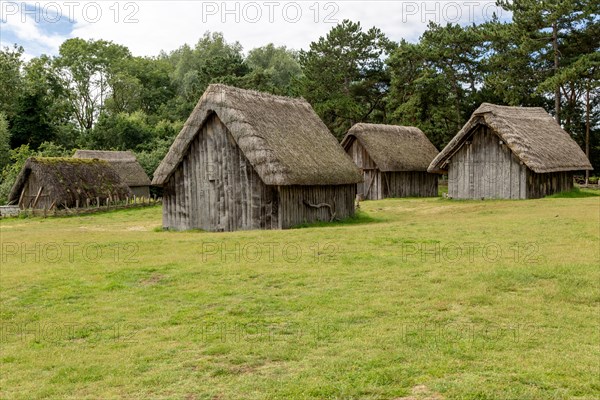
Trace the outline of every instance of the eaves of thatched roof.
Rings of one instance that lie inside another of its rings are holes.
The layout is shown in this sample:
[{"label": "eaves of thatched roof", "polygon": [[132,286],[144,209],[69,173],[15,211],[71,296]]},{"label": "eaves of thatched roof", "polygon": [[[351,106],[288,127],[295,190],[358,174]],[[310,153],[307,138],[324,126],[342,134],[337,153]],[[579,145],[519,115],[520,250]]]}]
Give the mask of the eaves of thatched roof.
[{"label": "eaves of thatched roof", "polygon": [[209,116],[215,114],[226,127],[239,147],[266,185],[326,185],[349,184],[360,182],[362,178],[356,166],[308,103],[303,99],[295,99],[235,88],[219,84],[213,84],[208,87],[165,157],[154,174],[153,185],[163,185],[175,170],[184,157],[189,146]]},{"label": "eaves of thatched roof", "polygon": [[511,150],[528,168],[537,173],[546,173],[566,171],[589,170],[593,169],[589,161],[577,143],[557,123],[543,108],[533,107],[520,107],[500,106],[487,103],[483,103],[473,114],[469,120],[461,130],[438,155],[429,166],[429,172],[445,172],[448,167],[448,161],[476,130],[479,125],[485,125],[491,128]]},{"label": "eaves of thatched roof", "polygon": [[349,131],[342,142],[342,146],[347,149],[352,144],[353,140],[358,140],[366,150],[377,166],[379,170],[386,172],[415,171],[426,171],[430,163],[437,155],[438,151],[421,130],[415,127],[360,123],[353,126]]}]

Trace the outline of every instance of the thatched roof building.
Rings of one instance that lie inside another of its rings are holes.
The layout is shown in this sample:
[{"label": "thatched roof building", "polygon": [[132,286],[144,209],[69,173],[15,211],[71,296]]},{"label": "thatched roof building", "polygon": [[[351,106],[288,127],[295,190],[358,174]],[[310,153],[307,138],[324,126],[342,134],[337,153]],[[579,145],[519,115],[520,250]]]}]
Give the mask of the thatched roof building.
[{"label": "thatched roof building", "polygon": [[581,149],[568,133],[564,131],[543,108],[510,107],[483,103],[473,114],[469,120],[461,130],[432,162],[428,168],[429,172],[449,173],[449,195],[458,198],[535,198],[570,189],[572,185],[573,171],[592,170],[591,164]]},{"label": "thatched roof building", "polygon": [[435,147],[421,130],[415,127],[359,123],[352,127],[342,141],[342,145],[363,173],[364,182],[358,184],[357,191],[362,198],[375,200],[390,197],[424,197],[437,196],[437,176],[427,173],[428,166],[438,153]]},{"label": "thatched roof building", "polygon": [[134,194],[139,197],[149,197],[149,187],[151,182],[147,174],[137,160],[136,156],[130,151],[109,151],[87,150],[77,150],[73,157],[83,159],[97,159],[107,161],[115,170],[119,175],[124,183],[129,186]]},{"label": "thatched roof building", "polygon": [[98,197],[104,202],[108,197],[114,200],[124,199],[133,194],[110,165],[105,161],[94,159],[90,160],[84,159],[35,157],[27,160],[10,192],[9,199],[9,204],[17,204],[22,208],[50,208],[75,207],[78,202],[81,207],[87,204],[87,198],[93,205]]},{"label": "thatched roof building", "polygon": [[290,227],[297,224],[334,217],[343,218],[354,212],[355,184],[361,180],[360,173],[333,136],[306,101],[240,89],[217,84],[209,86],[154,174],[153,184],[164,187],[164,227],[179,229],[200,228],[210,230],[225,230]]}]

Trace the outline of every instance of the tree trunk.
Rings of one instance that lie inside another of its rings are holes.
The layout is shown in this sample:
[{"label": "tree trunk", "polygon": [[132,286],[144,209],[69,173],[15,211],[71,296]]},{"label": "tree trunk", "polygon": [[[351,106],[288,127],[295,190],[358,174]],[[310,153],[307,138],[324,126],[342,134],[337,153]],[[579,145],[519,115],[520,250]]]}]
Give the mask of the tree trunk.
[{"label": "tree trunk", "polygon": [[[586,123],[585,146],[585,153],[589,161],[590,153],[590,115],[591,111],[590,100],[590,87],[589,82],[586,88]],[[586,170],[585,175],[585,184],[588,185],[589,177],[589,170]]]},{"label": "tree trunk", "polygon": [[[554,63],[554,74],[556,75],[558,72],[559,64],[558,41],[558,29],[556,21],[552,26],[553,30],[552,41],[553,41]],[[561,96],[560,89],[560,85],[557,84],[555,91],[555,117],[558,124],[560,125],[561,121],[560,120],[560,102]]]}]

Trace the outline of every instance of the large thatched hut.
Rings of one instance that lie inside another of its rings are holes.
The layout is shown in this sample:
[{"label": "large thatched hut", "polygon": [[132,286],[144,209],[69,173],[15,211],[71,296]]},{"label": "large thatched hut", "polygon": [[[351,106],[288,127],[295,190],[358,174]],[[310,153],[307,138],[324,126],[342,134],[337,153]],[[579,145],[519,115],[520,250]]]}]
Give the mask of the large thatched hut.
[{"label": "large thatched hut", "polygon": [[165,228],[180,230],[196,228],[213,231],[227,231],[251,229],[283,229],[306,222],[323,221],[351,216],[354,212],[356,185],[361,179],[359,171],[311,107],[305,100],[276,96],[219,85],[210,85],[202,97],[155,173],[153,183],[163,187],[163,224]]},{"label": "large thatched hut", "polygon": [[592,166],[579,146],[556,122],[543,108],[509,107],[483,103],[473,114],[467,123],[431,163],[428,171],[440,173],[447,172],[449,184],[448,193],[450,197],[461,199],[520,199],[537,198],[572,189],[574,171],[591,170]]},{"label": "large thatched hut", "polygon": [[119,175],[124,184],[129,186],[135,196],[148,198],[150,195],[149,189],[151,182],[148,176],[138,161],[135,155],[130,151],[109,151],[87,150],[77,150],[73,157],[84,159],[97,159],[107,161],[115,170]]},{"label": "large thatched hut", "polygon": [[60,208],[80,206],[97,203],[98,197],[102,203],[109,197],[112,201],[121,200],[132,195],[131,191],[121,180],[119,176],[107,161],[92,159],[54,158],[36,157],[28,159],[17,178],[9,195],[9,204],[18,204],[21,209],[33,208],[42,209]]},{"label": "large thatched hut", "polygon": [[363,173],[363,182],[357,184],[357,193],[362,199],[376,200],[391,197],[433,197],[438,195],[438,176],[427,172],[428,166],[438,153],[435,147],[421,130],[415,127],[359,123],[352,127],[342,141],[342,145]]}]

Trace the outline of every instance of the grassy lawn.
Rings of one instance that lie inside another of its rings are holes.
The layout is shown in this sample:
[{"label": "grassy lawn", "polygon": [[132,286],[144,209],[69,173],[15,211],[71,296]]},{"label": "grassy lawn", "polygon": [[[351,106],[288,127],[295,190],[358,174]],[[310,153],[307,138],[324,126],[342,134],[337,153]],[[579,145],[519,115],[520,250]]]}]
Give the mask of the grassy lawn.
[{"label": "grassy lawn", "polygon": [[218,233],[161,231],[161,208],[123,211],[81,217],[45,219],[10,219],[1,221],[2,262],[0,277],[1,309],[0,398],[5,399],[358,399],[600,399],[600,197],[586,191],[587,196],[520,201],[456,201],[441,199],[399,199],[362,203],[360,215],[353,221],[284,231]]}]

